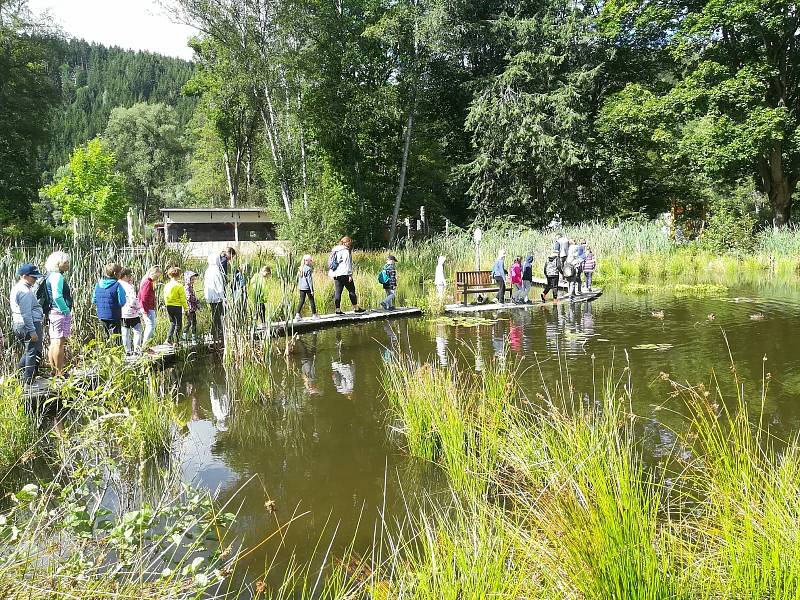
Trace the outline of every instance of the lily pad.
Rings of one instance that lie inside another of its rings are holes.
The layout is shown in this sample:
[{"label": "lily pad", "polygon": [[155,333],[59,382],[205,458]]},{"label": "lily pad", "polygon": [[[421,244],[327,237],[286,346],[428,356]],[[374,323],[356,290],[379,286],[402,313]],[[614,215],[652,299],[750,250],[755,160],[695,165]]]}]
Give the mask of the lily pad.
[{"label": "lily pad", "polygon": [[673,347],[673,345],[665,343],[657,344],[649,343],[647,344],[643,344],[637,345],[632,347],[633,350],[648,350],[665,351]]}]

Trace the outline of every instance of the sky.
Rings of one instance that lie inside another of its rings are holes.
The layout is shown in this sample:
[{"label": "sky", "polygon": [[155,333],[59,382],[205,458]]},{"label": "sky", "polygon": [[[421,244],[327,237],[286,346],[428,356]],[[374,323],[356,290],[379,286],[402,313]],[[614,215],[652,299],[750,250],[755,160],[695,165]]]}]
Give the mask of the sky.
[{"label": "sky", "polygon": [[127,49],[152,51],[170,56],[191,59],[192,53],[185,42],[194,32],[193,28],[171,22],[155,0],[29,0],[28,5],[35,15],[47,11],[68,36],[86,39],[87,41],[119,46]]}]

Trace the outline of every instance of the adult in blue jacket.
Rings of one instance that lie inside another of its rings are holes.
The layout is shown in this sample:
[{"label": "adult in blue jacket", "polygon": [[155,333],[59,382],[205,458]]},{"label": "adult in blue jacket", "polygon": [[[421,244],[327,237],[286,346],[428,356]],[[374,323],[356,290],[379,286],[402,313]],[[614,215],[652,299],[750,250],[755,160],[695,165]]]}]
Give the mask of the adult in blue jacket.
[{"label": "adult in blue jacket", "polygon": [[104,277],[95,285],[92,301],[96,308],[98,316],[108,337],[118,342],[121,338],[122,309],[127,299],[123,288],[119,283],[118,278],[122,270],[122,266],[116,263],[108,263],[104,269]]}]

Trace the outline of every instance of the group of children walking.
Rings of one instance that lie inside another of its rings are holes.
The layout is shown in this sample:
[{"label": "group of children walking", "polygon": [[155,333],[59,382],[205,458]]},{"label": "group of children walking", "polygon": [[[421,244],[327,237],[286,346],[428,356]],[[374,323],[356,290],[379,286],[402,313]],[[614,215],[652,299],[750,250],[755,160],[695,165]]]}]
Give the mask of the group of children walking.
[{"label": "group of children walking", "polygon": [[[151,267],[140,282],[138,292],[135,287],[132,270],[116,263],[108,263],[104,269],[104,275],[95,286],[92,299],[99,319],[106,334],[113,340],[118,335],[127,354],[139,354],[155,334],[157,309],[156,284],[163,274],[159,266]],[[165,308],[170,322],[167,343],[174,344],[180,339],[185,314],[188,327],[187,331],[192,337],[196,337],[197,331],[196,315],[199,305],[194,287],[198,275],[191,271],[183,272],[180,268],[173,266],[166,271],[168,280],[164,287],[162,295]]]},{"label": "group of children walking", "polygon": [[[571,240],[560,234],[554,241],[552,250],[547,257],[543,266],[543,273],[547,282],[540,296],[543,303],[551,291],[554,301],[558,298],[559,281],[563,277],[568,284],[568,299],[582,294],[582,276],[584,276],[587,291],[592,291],[592,276],[598,265],[591,247],[587,245],[586,240]],[[508,272],[510,282],[513,290],[511,298],[513,303],[531,303],[529,296],[533,281],[533,256],[529,255],[524,259],[520,256],[516,256]],[[505,250],[500,250],[492,269],[491,274],[498,287],[496,302],[501,303],[505,302],[506,285]]]}]

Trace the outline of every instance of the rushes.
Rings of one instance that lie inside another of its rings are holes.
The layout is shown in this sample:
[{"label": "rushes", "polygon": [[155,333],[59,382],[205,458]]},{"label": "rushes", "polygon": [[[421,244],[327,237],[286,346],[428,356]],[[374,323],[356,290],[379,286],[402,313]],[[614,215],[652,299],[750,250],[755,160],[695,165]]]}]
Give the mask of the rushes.
[{"label": "rushes", "polygon": [[14,466],[25,461],[32,456],[38,436],[37,430],[39,423],[38,417],[26,409],[23,392],[22,384],[14,378],[5,378],[0,384],[0,441],[0,473],[4,474]]},{"label": "rushes", "polygon": [[[741,396],[731,410],[725,408],[717,385],[710,389],[671,382],[673,396],[682,397],[689,411],[687,426],[679,435],[675,453],[656,469],[644,464],[635,437],[637,418],[629,413],[633,395],[624,377],[616,382],[608,375],[595,398],[546,389],[536,404],[517,396],[514,371],[490,363],[482,377],[401,359],[385,367],[384,384],[391,409],[410,453],[439,464],[458,496],[454,506],[422,520],[421,536],[410,553],[408,578],[395,574],[393,585],[408,586],[408,597],[448,597],[435,580],[439,574],[459,591],[458,597],[522,597],[603,599],[795,598],[800,584],[800,439],[776,440],[748,418],[748,405]],[[480,551],[498,543],[505,547],[506,579],[500,580],[479,569],[492,566],[489,558],[463,568],[485,574],[481,579],[455,582],[447,570],[469,550]],[[434,539],[452,559],[451,563],[425,544]],[[476,532],[488,522],[492,528]]]}]

